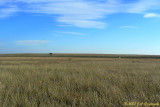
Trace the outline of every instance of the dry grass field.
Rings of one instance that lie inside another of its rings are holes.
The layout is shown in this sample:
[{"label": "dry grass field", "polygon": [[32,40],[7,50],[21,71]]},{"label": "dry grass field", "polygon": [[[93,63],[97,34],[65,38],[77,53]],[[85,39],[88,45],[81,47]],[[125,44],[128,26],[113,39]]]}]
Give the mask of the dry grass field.
[{"label": "dry grass field", "polygon": [[123,107],[127,101],[127,103],[131,102],[142,103],[146,102],[149,103],[155,103],[160,102],[160,59],[137,59],[99,58],[86,58],[52,57],[0,57],[0,106],[3,107],[61,107],[65,106],[70,107]]}]

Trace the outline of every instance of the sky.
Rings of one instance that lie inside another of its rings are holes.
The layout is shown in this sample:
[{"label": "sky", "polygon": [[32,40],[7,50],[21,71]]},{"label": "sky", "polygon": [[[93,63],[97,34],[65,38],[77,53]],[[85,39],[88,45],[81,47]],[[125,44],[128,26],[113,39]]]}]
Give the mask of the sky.
[{"label": "sky", "polygon": [[160,55],[160,0],[0,0],[0,54],[9,53],[87,53],[110,54],[147,54]]}]

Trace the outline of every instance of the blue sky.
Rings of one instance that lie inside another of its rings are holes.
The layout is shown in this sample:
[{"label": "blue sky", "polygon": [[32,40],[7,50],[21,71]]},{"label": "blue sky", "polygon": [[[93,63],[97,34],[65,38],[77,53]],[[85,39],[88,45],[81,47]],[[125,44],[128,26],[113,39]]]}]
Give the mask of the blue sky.
[{"label": "blue sky", "polygon": [[55,53],[94,53],[117,54],[160,54],[160,0],[13,0],[0,0],[0,53],[48,53],[52,52]]}]

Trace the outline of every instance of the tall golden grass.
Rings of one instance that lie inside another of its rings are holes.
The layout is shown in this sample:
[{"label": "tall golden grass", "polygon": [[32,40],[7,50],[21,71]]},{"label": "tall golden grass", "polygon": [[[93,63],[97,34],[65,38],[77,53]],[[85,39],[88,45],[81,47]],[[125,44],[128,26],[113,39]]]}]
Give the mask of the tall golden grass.
[{"label": "tall golden grass", "polygon": [[124,59],[90,58],[62,58],[24,57],[19,58],[11,57],[1,57],[0,60],[0,106],[9,107],[61,107],[65,106],[80,107],[123,107],[125,102],[142,102],[155,103],[160,102],[160,60],[156,59]]}]

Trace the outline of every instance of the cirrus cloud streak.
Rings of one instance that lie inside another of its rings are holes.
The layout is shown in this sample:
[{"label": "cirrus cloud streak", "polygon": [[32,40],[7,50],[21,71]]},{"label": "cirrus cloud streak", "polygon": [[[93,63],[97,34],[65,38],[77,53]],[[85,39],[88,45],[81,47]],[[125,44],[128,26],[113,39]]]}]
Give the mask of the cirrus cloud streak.
[{"label": "cirrus cloud streak", "polygon": [[143,17],[154,17],[156,16],[152,14],[148,15],[145,13],[149,13],[148,11],[156,10],[160,10],[160,1],[158,0],[140,0],[133,2],[127,3],[123,2],[126,0],[93,0],[95,1],[87,0],[17,0],[13,1],[9,0],[1,0],[0,3],[0,18],[8,17],[9,16],[13,13],[18,12],[27,12],[44,14],[48,14],[52,16],[56,17],[56,21],[60,23],[60,25],[70,25],[78,27],[87,28],[107,28],[107,23],[102,20],[112,14],[119,13],[130,13],[146,15]]},{"label": "cirrus cloud streak", "polygon": [[18,45],[31,46],[37,46],[47,44],[50,42],[46,40],[21,40],[14,42]]}]

